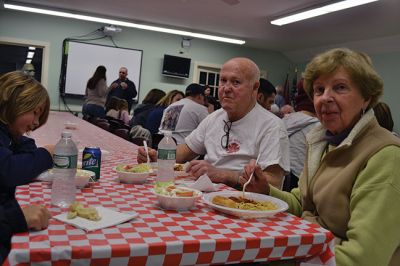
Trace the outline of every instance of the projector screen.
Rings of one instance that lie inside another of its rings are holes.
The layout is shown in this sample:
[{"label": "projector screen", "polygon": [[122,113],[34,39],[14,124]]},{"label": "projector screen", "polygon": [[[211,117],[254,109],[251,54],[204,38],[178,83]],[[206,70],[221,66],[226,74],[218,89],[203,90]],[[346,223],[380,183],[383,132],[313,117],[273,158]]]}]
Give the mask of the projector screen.
[{"label": "projector screen", "polygon": [[60,89],[61,95],[81,98],[85,95],[86,85],[88,80],[92,76],[99,65],[102,65],[106,67],[106,71],[107,85],[109,86],[114,80],[118,79],[119,69],[121,67],[126,67],[128,70],[128,79],[134,82],[138,93],[135,99],[136,103],[140,92],[140,80],[142,56],[143,51],[134,49],[122,48],[72,41],[65,41],[62,71],[62,76]]}]

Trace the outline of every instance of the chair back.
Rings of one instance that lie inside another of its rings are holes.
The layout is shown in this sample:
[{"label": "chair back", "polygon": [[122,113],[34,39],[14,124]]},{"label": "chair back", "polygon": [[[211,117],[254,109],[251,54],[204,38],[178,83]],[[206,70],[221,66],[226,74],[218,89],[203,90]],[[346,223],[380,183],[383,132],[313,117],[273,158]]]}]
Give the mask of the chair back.
[{"label": "chair back", "polygon": [[130,141],[129,130],[127,129],[122,128],[118,128],[113,131],[114,134],[126,140]]},{"label": "chair back", "polygon": [[142,138],[146,140],[148,144],[148,146],[152,147],[152,137],[150,131],[146,129],[139,125],[135,125],[137,126],[133,126],[130,131],[130,136],[131,140],[135,138]]}]

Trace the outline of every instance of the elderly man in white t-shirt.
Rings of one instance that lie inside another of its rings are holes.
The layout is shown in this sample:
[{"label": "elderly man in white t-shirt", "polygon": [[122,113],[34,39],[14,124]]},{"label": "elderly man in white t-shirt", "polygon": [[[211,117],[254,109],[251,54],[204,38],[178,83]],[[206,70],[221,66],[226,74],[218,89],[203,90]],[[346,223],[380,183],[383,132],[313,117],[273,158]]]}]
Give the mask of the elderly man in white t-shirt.
[{"label": "elderly man in white t-shirt", "polygon": [[[284,174],[290,170],[289,159],[289,147],[287,133],[281,120],[277,117],[257,104],[257,96],[260,74],[258,67],[254,62],[246,58],[233,58],[225,63],[221,68],[218,95],[222,108],[208,115],[192,133],[185,139],[185,143],[177,146],[177,162],[191,161],[187,172],[196,177],[207,174],[213,182],[226,184],[233,187],[243,184],[245,180],[240,176],[244,167],[251,159],[255,159],[260,154],[258,163],[266,174],[269,182],[278,188],[282,187]],[[143,148],[139,148],[138,162],[146,162],[146,154]],[[152,149],[149,153],[152,160],[156,160],[156,151]],[[199,155],[205,155],[204,160],[193,160]]]}]

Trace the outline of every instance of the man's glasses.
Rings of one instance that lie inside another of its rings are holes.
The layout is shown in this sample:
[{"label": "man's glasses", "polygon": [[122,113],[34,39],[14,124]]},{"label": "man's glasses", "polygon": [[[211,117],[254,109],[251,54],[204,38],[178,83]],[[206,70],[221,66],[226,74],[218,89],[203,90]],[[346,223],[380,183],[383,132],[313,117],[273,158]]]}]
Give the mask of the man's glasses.
[{"label": "man's glasses", "polygon": [[127,74],[124,72],[118,72],[121,74]]},{"label": "man's glasses", "polygon": [[229,141],[229,133],[231,129],[232,123],[233,122],[223,120],[224,124],[224,128],[225,136],[224,134],[221,138],[221,146],[225,149],[229,148],[228,147]]}]

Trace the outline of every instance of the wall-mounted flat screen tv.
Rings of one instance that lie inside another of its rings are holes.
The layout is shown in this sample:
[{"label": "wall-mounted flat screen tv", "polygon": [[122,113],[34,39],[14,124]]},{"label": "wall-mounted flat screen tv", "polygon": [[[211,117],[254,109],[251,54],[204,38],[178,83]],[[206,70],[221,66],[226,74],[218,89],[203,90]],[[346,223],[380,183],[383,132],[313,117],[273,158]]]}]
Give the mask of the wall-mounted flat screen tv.
[{"label": "wall-mounted flat screen tv", "polygon": [[163,63],[162,74],[164,75],[181,78],[188,78],[190,73],[191,58],[188,58],[170,55],[165,54]]}]

